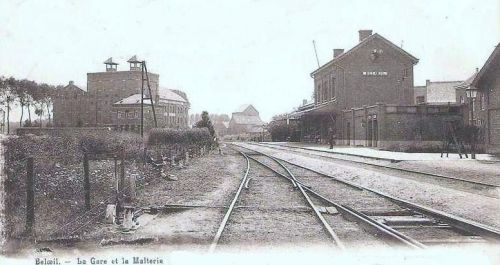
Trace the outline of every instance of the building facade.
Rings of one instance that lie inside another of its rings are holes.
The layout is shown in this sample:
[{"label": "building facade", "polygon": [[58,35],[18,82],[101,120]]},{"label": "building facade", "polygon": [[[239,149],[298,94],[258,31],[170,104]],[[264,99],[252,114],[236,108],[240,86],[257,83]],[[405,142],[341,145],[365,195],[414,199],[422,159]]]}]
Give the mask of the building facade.
[{"label": "building facade", "polygon": [[480,104],[475,104],[474,110],[480,109],[471,120],[481,119],[484,121],[485,133],[485,137],[484,141],[487,152],[494,153],[500,153],[500,44],[498,44],[482,68],[477,73],[472,80],[470,88],[479,90],[474,100]]},{"label": "building facade", "polygon": [[79,87],[75,85],[73,81],[69,81],[69,84],[61,89],[57,90],[56,96],[53,100],[53,119],[55,127],[72,127],[93,126],[94,124],[93,113],[95,113],[95,108],[91,103],[92,101],[87,92]]},{"label": "building facade", "polygon": [[[87,73],[87,92],[94,100],[90,103],[94,105],[95,122],[94,126],[113,126],[113,115],[112,106],[115,102],[135,94],[140,93],[142,84],[142,74],[141,67],[136,66],[138,62],[135,56],[128,61],[130,68],[128,71],[117,71],[117,67],[113,67],[119,65],[110,58],[105,62],[106,68],[106,72]],[[154,98],[158,93],[159,87],[159,75],[154,73],[148,73],[151,90]]]},{"label": "building facade", "polygon": [[[178,128],[188,128],[188,118],[189,102],[180,95],[171,90],[162,87],[159,91],[159,97],[155,104],[155,109],[157,124],[158,127]],[[117,102],[112,105],[113,125],[117,130],[121,130],[140,131],[141,121],[141,94],[135,94]],[[154,117],[150,101],[146,100],[144,103],[143,115],[143,126],[146,128],[152,128],[154,125]]]},{"label": "building facade", "polygon": [[359,43],[347,52],[342,49],[334,49],[333,59],[310,74],[314,81],[314,107],[303,114],[303,122],[306,137],[319,138],[326,142],[329,137],[332,132],[338,137],[347,131],[341,120],[342,111],[364,106],[374,105],[378,103],[410,105],[414,103],[413,82],[413,66],[418,63],[418,59],[380,35],[369,30],[359,30]]},{"label": "building facade", "polygon": [[457,101],[457,95],[456,86],[462,83],[462,81],[434,81],[426,80],[426,99],[425,103],[432,104],[449,104],[447,103],[456,104],[456,103],[460,104],[460,101]]},{"label": "building facade", "polygon": [[[62,89],[54,100],[54,124],[58,127],[78,127],[82,126],[105,127],[127,130],[136,130],[140,123],[140,115],[135,114],[140,110],[141,89],[144,89],[145,97],[152,98],[155,108],[159,127],[187,127],[188,119],[189,102],[185,93],[179,90],[159,89],[159,75],[151,72],[145,74],[142,70],[142,62],[134,56],[127,61],[130,67],[127,71],[118,71],[118,63],[111,58],[105,61],[106,70],[103,72],[87,73],[87,90],[80,89],[72,83]],[[151,105],[145,105],[145,123],[148,127],[153,119],[152,113],[148,114],[151,110]],[[148,80],[151,91],[151,97],[147,88],[147,81],[143,83],[143,79]],[[151,104],[149,99],[144,102]]]},{"label": "building facade", "polygon": [[458,125],[463,124],[463,113],[464,109],[458,104],[430,105],[425,104],[419,105],[408,105],[378,104],[373,106],[366,106],[343,111],[343,119],[344,127],[348,129],[340,143],[345,145],[358,146],[378,147],[384,149],[403,151],[412,151],[412,148],[427,149],[436,149],[442,147],[442,142],[448,129],[451,124]]}]

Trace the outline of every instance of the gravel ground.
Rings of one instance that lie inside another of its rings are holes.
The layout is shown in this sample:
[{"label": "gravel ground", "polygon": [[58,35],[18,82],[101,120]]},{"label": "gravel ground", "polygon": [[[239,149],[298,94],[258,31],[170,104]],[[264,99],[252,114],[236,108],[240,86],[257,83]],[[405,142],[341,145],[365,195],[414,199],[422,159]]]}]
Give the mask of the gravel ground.
[{"label": "gravel ground", "polygon": [[240,155],[230,150],[225,150],[225,155],[213,154],[191,160],[189,165],[182,169],[173,169],[166,173],[175,176],[179,180],[173,181],[157,176],[151,179],[137,194],[136,206],[141,207],[176,205],[186,205],[207,206],[166,213],[161,213],[142,225],[135,233],[126,235],[116,232],[115,226],[101,224],[86,236],[93,239],[103,239],[107,241],[117,241],[122,242],[133,241],[139,238],[153,238],[154,242],[180,244],[210,244],[225,211],[223,207],[228,205],[242,178],[246,164]]},{"label": "gravel ground", "polygon": [[225,155],[213,154],[201,158],[193,159],[188,167],[181,169],[173,169],[165,173],[176,176],[178,181],[172,181],[158,176],[138,194],[137,205],[144,207],[149,206],[159,206],[169,204],[203,205],[210,206],[220,206],[229,205],[231,194],[235,192],[246,168],[246,164],[243,158],[237,153],[228,149]]},{"label": "gravel ground", "polygon": [[339,178],[346,180],[387,193],[396,197],[404,199],[459,216],[489,225],[500,229],[500,200],[495,198],[491,198],[421,182],[396,177],[356,166],[341,165],[332,161],[328,162],[315,158],[307,157],[294,153],[281,151],[264,147],[249,146],[245,144],[241,144],[273,155],[285,160],[305,165],[326,173],[334,175]]}]

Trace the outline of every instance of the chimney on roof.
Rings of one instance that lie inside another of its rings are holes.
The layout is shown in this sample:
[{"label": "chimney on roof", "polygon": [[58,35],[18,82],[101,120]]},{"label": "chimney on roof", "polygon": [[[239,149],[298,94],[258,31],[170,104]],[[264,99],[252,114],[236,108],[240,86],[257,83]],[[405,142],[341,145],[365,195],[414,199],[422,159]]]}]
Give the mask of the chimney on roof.
[{"label": "chimney on roof", "polygon": [[69,81],[69,85],[74,85],[74,81]]},{"label": "chimney on roof", "polygon": [[430,84],[430,80],[428,78],[426,81],[426,86],[429,86]]},{"label": "chimney on roof", "polygon": [[108,58],[104,63],[106,66],[106,72],[117,71],[117,67],[118,63],[114,62],[112,58],[112,57]]},{"label": "chimney on roof", "polygon": [[372,30],[359,30],[359,40],[360,42],[367,38],[368,37],[372,35]]},{"label": "chimney on roof", "polygon": [[134,55],[127,61],[130,65],[130,71],[141,71],[142,69],[142,63],[139,59],[138,60],[136,55]]},{"label": "chimney on roof", "polygon": [[479,71],[479,68],[476,67],[476,73],[480,72]]},{"label": "chimney on roof", "polygon": [[307,99],[303,99],[302,104],[304,107],[307,103]]},{"label": "chimney on roof", "polygon": [[333,49],[333,58],[335,58],[342,54],[344,51],[344,49]]}]

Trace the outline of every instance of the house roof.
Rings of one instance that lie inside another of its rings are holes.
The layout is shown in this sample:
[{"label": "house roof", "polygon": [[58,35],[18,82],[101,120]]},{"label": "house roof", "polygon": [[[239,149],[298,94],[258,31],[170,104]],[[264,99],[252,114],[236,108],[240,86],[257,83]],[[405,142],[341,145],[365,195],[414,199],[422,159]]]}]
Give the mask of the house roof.
[{"label": "house roof", "polygon": [[496,47],[483,66],[471,82],[471,85],[477,87],[479,82],[483,78],[485,74],[496,60],[498,65],[498,57],[500,54],[500,42]]},{"label": "house roof", "polygon": [[259,116],[249,115],[244,115],[235,113],[232,115],[232,119],[233,123],[242,125],[246,124],[247,125],[263,125],[264,123],[260,118]]},{"label": "house roof", "polygon": [[439,103],[452,102],[456,102],[456,94],[455,87],[463,81],[435,81],[433,82],[428,82],[426,86],[426,101],[429,103]]},{"label": "house roof", "polygon": [[476,77],[478,73],[478,71],[477,71],[472,75],[468,78],[468,79],[464,81],[459,83],[459,84],[454,87],[457,89],[466,88],[470,87],[473,81]]},{"label": "house roof", "polygon": [[187,103],[187,100],[183,98],[183,97],[169,89],[164,88],[160,88],[159,91],[160,99],[165,100],[177,101]]},{"label": "house roof", "polygon": [[[187,103],[187,101],[179,95],[171,90],[169,89],[160,89],[159,93],[160,97],[160,103],[167,103],[182,104]],[[141,102],[141,94],[135,94],[128,97],[124,98],[119,101],[114,103],[115,104],[119,105],[124,104],[124,105],[129,104],[140,104]],[[145,100],[144,103],[150,105],[149,100]]]},{"label": "house roof", "polygon": [[78,86],[73,83],[69,83],[69,84],[63,87],[62,88],[62,89],[58,91],[61,92],[68,92],[73,90],[73,91],[75,90],[81,92],[86,93],[87,91]]},{"label": "house roof", "polygon": [[239,106],[237,110],[234,112],[244,112],[250,107],[254,107],[250,104],[246,104]]},{"label": "house roof", "polygon": [[[123,105],[140,104],[141,102],[141,94],[134,94],[119,101],[113,104],[114,105]],[[144,104],[148,105],[152,105],[151,104],[149,100],[147,100],[143,102],[145,103]]]},{"label": "house roof", "polygon": [[311,76],[315,75],[318,72],[331,65],[340,61],[356,51],[365,45],[372,40],[376,38],[377,38],[381,40],[402,54],[410,58],[415,65],[420,60],[390,41],[386,39],[377,33],[375,33],[364,39],[352,48],[349,50],[334,58],[311,73]]}]

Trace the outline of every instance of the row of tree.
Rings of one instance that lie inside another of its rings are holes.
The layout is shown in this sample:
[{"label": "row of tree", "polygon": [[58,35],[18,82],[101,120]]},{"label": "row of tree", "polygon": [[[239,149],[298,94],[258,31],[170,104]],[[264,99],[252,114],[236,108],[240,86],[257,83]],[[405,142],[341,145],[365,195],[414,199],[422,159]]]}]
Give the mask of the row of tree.
[{"label": "row of tree", "polygon": [[21,114],[19,122],[20,127],[22,127],[26,108],[28,117],[25,123],[25,126],[32,126],[33,122],[32,121],[32,110],[34,110],[34,114],[38,116],[39,120],[37,125],[42,126],[42,118],[44,114],[48,114],[48,124],[52,123],[51,118],[53,98],[58,87],[25,79],[20,80],[12,77],[7,78],[7,77],[0,76],[0,107],[6,114],[6,119],[7,133],[10,133],[10,128],[9,124],[10,120],[10,112],[13,106],[19,106],[21,109]]}]

